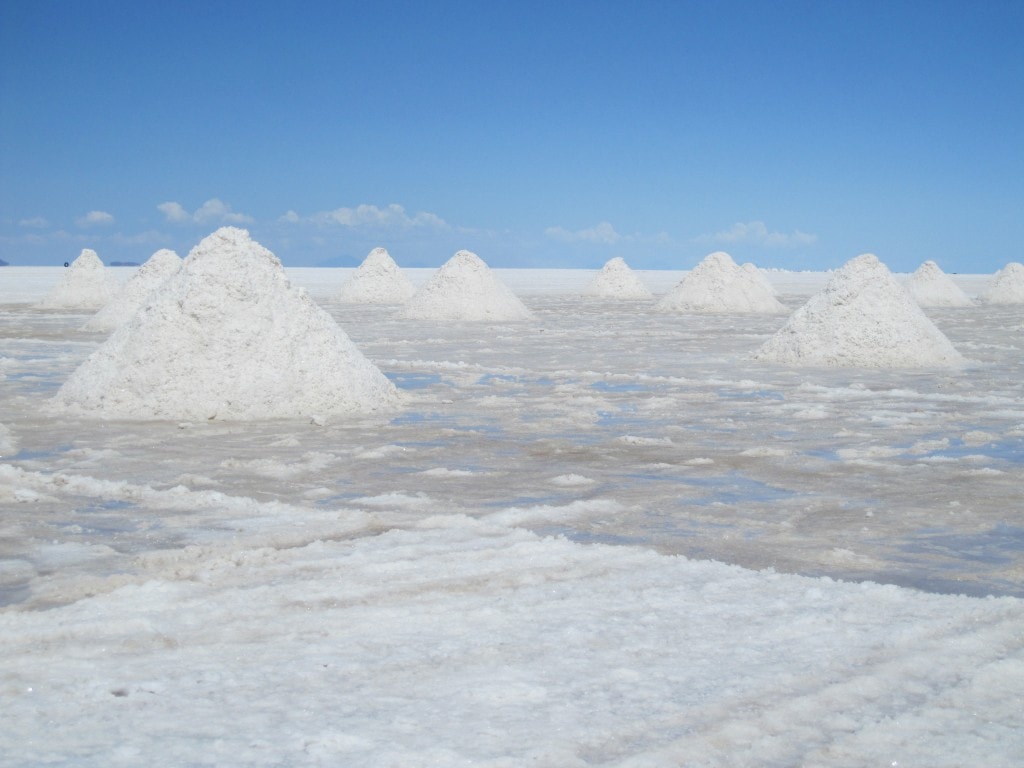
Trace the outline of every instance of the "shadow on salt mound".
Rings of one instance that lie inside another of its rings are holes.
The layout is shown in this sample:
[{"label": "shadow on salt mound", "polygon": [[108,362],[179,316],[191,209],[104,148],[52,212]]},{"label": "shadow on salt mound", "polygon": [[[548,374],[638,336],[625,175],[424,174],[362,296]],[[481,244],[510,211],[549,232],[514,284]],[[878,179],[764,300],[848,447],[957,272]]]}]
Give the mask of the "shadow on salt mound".
[{"label": "shadow on salt mound", "polygon": [[744,313],[774,314],[787,312],[786,308],[775,296],[775,291],[759,270],[738,266],[726,252],[716,252],[709,255],[680,281],[656,306],[659,311],[670,312],[715,314]]},{"label": "shadow on salt mound", "polygon": [[410,280],[401,270],[385,248],[379,247],[372,250],[353,274],[341,287],[337,296],[338,302],[357,304],[400,304],[405,302],[415,294],[415,288]]},{"label": "shadow on salt mound", "polygon": [[42,309],[98,310],[114,298],[120,287],[116,278],[107,271],[95,251],[91,249],[83,249],[80,254],[63,274],[61,280],[37,306]]},{"label": "shadow on salt mound", "polygon": [[973,302],[933,260],[923,262],[918,269],[908,277],[906,284],[907,290],[920,307],[957,307],[972,306]]},{"label": "shadow on salt mound", "polygon": [[1024,265],[1016,262],[1010,262],[995,274],[991,285],[982,298],[983,302],[990,304],[1024,304]]},{"label": "shadow on salt mound", "polygon": [[181,267],[182,260],[173,250],[161,249],[153,254],[120,289],[113,299],[82,326],[83,331],[110,331],[130,319],[145,302],[152,291],[158,288]]},{"label": "shadow on salt mound", "polygon": [[52,412],[95,418],[202,420],[213,419],[237,420],[326,416],[397,408],[401,395],[382,373],[362,355],[333,319],[301,290],[291,286],[278,259],[240,229],[225,226],[201,241],[160,289],[151,293],[144,305],[74,372],[49,404]]},{"label": "shadow on salt mound", "polygon": [[629,267],[621,256],[609,260],[585,288],[583,294],[590,297],[625,300],[649,299],[653,297],[651,292],[639,277]]},{"label": "shadow on salt mound", "polygon": [[433,275],[413,296],[399,313],[399,318],[414,319],[501,322],[527,320],[533,319],[533,314],[511,290],[495,276],[486,264],[474,253],[461,249]]},{"label": "shadow on salt mound", "polygon": [[849,261],[833,275],[825,288],[792,314],[786,324],[755,353],[756,360],[805,366],[842,367],[899,368],[962,367],[966,362],[883,264],[873,254],[864,254]]}]

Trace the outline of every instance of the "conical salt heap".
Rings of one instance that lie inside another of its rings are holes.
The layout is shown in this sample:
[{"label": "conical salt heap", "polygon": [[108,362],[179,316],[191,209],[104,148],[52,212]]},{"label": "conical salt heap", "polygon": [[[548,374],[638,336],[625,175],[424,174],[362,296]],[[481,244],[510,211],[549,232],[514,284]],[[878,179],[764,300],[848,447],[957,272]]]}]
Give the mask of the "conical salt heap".
[{"label": "conical salt heap", "polygon": [[652,298],[652,293],[642,281],[629,267],[622,257],[615,257],[607,262],[588,285],[584,291],[584,295],[602,298],[627,300]]},{"label": "conical salt heap", "polygon": [[397,265],[386,249],[379,247],[372,250],[353,274],[341,287],[337,296],[339,302],[358,304],[400,304],[408,300],[415,292],[413,284]]},{"label": "conical salt heap", "polygon": [[962,357],[882,263],[873,254],[864,254],[849,261],[833,275],[825,288],[792,314],[785,326],[766,342],[754,356],[759,360],[805,366],[895,368],[936,367],[957,367],[965,364]]},{"label": "conical salt heap", "polygon": [[983,295],[983,302],[991,304],[1024,304],[1024,265],[1016,262],[1010,262],[995,274],[993,281],[987,292]]},{"label": "conical salt heap", "polygon": [[506,322],[532,319],[532,313],[510,289],[497,279],[487,265],[474,253],[461,249],[433,275],[430,280],[419,289],[400,312],[400,317],[415,319]]},{"label": "conical salt heap", "polygon": [[764,313],[768,314],[785,312],[786,308],[775,298],[774,291],[760,273],[755,275],[736,264],[726,252],[715,252],[707,256],[668,293],[656,306],[659,311],[693,313]]},{"label": "conical salt heap", "polygon": [[116,294],[120,287],[117,279],[108,272],[94,250],[90,249],[83,249],[80,254],[63,274],[61,280],[38,306],[44,309],[97,310],[106,305]]},{"label": "conical salt heap", "polygon": [[361,354],[332,318],[301,290],[290,286],[279,260],[240,229],[225,226],[200,242],[189,254],[178,271],[147,299],[146,303],[74,372],[52,401],[54,412],[97,418],[201,420],[216,419],[235,420],[324,416],[397,407],[400,395],[384,375]]},{"label": "conical salt heap", "polygon": [[970,306],[974,303],[933,260],[923,262],[916,271],[910,275],[906,283],[907,289],[920,307],[957,307]]},{"label": "conical salt heap", "polygon": [[145,302],[151,292],[158,287],[180,268],[182,260],[173,250],[160,249],[151,256],[122,287],[112,300],[84,324],[82,329],[86,331],[110,331],[130,319]]}]

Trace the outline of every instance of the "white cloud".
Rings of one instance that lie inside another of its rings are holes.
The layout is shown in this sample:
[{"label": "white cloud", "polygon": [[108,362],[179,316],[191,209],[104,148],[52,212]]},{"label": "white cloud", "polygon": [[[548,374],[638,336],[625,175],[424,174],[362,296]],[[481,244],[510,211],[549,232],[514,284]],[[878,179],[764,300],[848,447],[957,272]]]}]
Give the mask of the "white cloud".
[{"label": "white cloud", "polygon": [[159,204],[156,208],[164,214],[167,221],[173,223],[222,224],[247,224],[253,222],[253,218],[244,214],[233,212],[230,206],[219,199],[213,198],[205,202],[194,212],[190,214],[179,202],[167,202]]},{"label": "white cloud", "polygon": [[37,216],[27,219],[23,219],[18,222],[19,226],[31,228],[44,228],[48,226],[48,222],[43,216]]},{"label": "white cloud", "polygon": [[80,226],[108,225],[114,223],[114,216],[109,213],[102,211],[93,210],[83,216],[76,218],[76,224]]},{"label": "white cloud", "polygon": [[279,217],[279,221],[287,223],[298,223],[302,220],[298,213],[293,210],[286,211],[286,213]]},{"label": "white cloud", "polygon": [[[424,227],[436,229],[450,229],[449,225],[444,220],[433,213],[419,212],[410,217],[401,205],[391,204],[384,208],[362,203],[354,208],[343,207],[330,211],[314,214],[309,220],[322,225],[339,225],[352,228],[365,227],[390,228]],[[287,221],[297,221],[299,217],[291,218],[292,211],[285,215]]]},{"label": "white cloud", "polygon": [[545,230],[545,234],[550,238],[564,242],[583,242],[613,244],[623,239],[609,222],[602,222],[592,228],[574,231],[569,231],[562,227],[550,227]]},{"label": "white cloud", "polygon": [[738,222],[728,229],[711,234],[706,234],[695,238],[696,242],[707,244],[744,244],[783,248],[810,245],[817,241],[817,235],[807,233],[797,230],[790,234],[774,231],[769,231],[763,221],[752,221],[744,223]]}]

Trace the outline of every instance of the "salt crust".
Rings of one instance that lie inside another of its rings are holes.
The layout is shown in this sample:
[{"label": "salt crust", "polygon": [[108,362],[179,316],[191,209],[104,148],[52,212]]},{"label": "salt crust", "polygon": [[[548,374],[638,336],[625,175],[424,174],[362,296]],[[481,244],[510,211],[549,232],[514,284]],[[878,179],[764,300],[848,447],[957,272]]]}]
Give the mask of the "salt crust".
[{"label": "salt crust", "polygon": [[919,306],[926,307],[956,307],[971,306],[973,302],[941,269],[933,260],[923,262],[916,271],[910,275],[906,283],[906,287]]},{"label": "salt crust", "polygon": [[512,291],[500,281],[480,258],[470,251],[460,250],[439,269],[414,295],[400,312],[399,317],[410,319],[431,319],[492,322],[527,320],[534,318],[532,313]]},{"label": "salt crust", "polygon": [[214,419],[237,420],[320,416],[396,408],[400,395],[383,374],[362,355],[333,319],[301,290],[291,286],[278,259],[241,229],[225,226],[204,239],[190,253],[178,271],[153,293],[132,319],[118,328],[72,375],[50,403],[55,412],[97,418],[200,420]]},{"label": "salt crust", "polygon": [[63,274],[61,280],[39,304],[41,309],[99,310],[118,294],[119,286],[117,279],[108,273],[95,251],[91,249],[83,249],[80,254]]},{"label": "salt crust", "polygon": [[737,265],[726,252],[715,252],[710,254],[678,283],[656,306],[658,310],[666,312],[705,313],[711,314],[724,313],[783,313],[787,309],[775,298],[774,291],[760,273]]},{"label": "salt crust", "polygon": [[110,331],[130,319],[145,302],[151,292],[156,289],[181,267],[182,260],[173,250],[161,249],[154,253],[122,287],[112,300],[82,326],[83,331]]},{"label": "salt crust", "polygon": [[584,290],[584,295],[602,298],[627,300],[652,298],[652,293],[642,281],[629,267],[622,257],[615,257],[606,263]]},{"label": "salt crust", "polygon": [[824,289],[793,313],[783,328],[767,341],[754,356],[758,360],[809,366],[891,368],[960,367],[965,361],[883,264],[872,254],[864,254],[851,260],[835,273]]},{"label": "salt crust", "polygon": [[415,288],[410,280],[401,270],[385,248],[379,247],[372,250],[353,274],[341,287],[337,296],[337,300],[344,303],[363,304],[402,304],[415,294]]},{"label": "salt crust", "polygon": [[993,281],[989,289],[984,295],[983,300],[990,304],[1019,304],[1024,303],[1024,265],[1017,262],[1010,262],[995,274]]}]

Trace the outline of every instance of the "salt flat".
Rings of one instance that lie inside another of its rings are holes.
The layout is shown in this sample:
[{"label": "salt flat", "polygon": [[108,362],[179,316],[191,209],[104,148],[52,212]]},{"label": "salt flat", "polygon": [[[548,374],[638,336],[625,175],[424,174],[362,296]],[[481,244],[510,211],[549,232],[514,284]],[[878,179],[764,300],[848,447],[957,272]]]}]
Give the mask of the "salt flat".
[{"label": "salt flat", "polygon": [[[750,355],[785,322],[785,316],[664,315],[649,301],[601,301],[580,297],[592,270],[494,270],[536,315],[534,321],[499,325],[400,320],[394,307],[342,305],[331,300],[351,270],[288,270],[406,396],[399,414],[306,421],[125,422],[45,417],[38,409],[105,336],[79,330],[89,315],[33,309],[61,270],[7,267],[0,271],[0,440],[10,445],[0,459],[0,683],[1,751],[16,763],[130,764],[573,765],[1012,765],[1023,752],[1024,598],[1024,312],[1019,305],[926,310],[970,364],[962,371],[791,368],[754,362]],[[767,272],[789,309],[825,285],[826,274]],[[658,297],[683,274],[637,271]],[[952,276],[971,297],[983,292],[988,276]],[[419,286],[433,270],[407,270]]]}]

